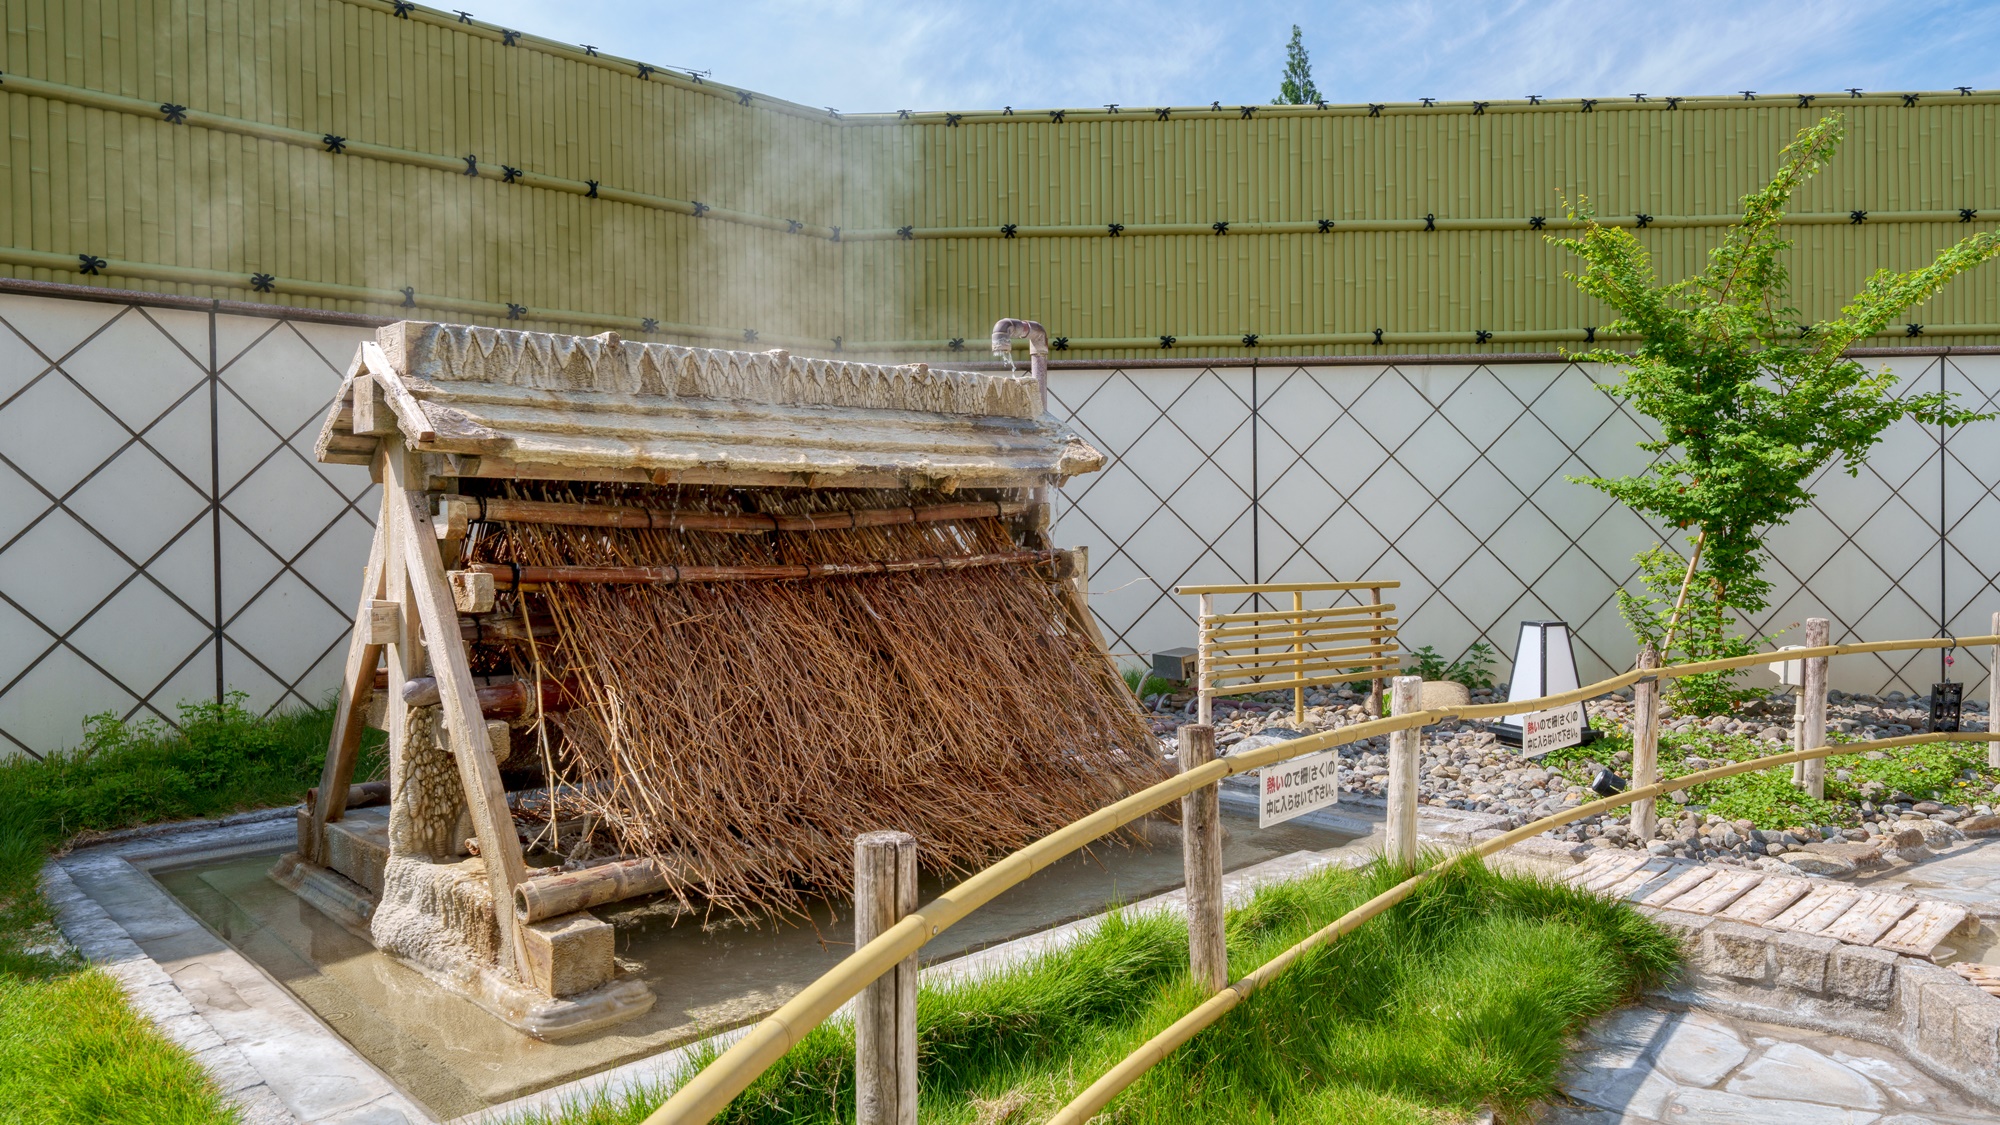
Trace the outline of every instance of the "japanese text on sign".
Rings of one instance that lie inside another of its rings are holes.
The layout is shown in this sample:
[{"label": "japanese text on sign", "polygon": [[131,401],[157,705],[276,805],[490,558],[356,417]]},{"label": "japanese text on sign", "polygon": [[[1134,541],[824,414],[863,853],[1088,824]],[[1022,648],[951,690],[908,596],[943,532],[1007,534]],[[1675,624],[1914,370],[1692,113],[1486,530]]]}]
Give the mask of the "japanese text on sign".
[{"label": "japanese text on sign", "polygon": [[1585,719],[1583,707],[1579,704],[1528,714],[1523,721],[1522,746],[1524,754],[1531,755],[1580,744],[1583,738]]},{"label": "japanese text on sign", "polygon": [[1259,770],[1260,828],[1267,828],[1337,803],[1338,751],[1328,750],[1291,760]]}]

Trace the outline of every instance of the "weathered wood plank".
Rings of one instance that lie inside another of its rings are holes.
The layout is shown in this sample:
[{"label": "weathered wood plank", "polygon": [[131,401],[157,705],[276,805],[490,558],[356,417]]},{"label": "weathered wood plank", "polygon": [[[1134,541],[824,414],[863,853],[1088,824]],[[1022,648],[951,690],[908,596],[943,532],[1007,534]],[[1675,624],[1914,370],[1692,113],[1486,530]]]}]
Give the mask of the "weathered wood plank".
[{"label": "weathered wood plank", "polygon": [[1608,897],[1619,899],[1628,899],[1663,882],[1675,872],[1677,862],[1670,857],[1652,857],[1605,888],[1601,893]]},{"label": "weathered wood plank", "polygon": [[1968,910],[1956,904],[1928,900],[1922,901],[1883,936],[1873,943],[1876,947],[1927,959],[1931,958],[1936,950],[1968,917]]},{"label": "weathered wood plank", "polygon": [[1762,883],[1717,913],[1718,918],[1760,925],[1778,916],[1812,889],[1812,883],[1805,879],[1767,877]]},{"label": "weathered wood plank", "polygon": [[1822,935],[1857,944],[1870,944],[1887,934],[1897,922],[1917,907],[1917,901],[1902,896],[1877,892],[1864,892],[1859,900],[1844,914],[1820,931]]},{"label": "weathered wood plank", "polygon": [[1741,872],[1719,872],[1701,886],[1675,900],[1672,905],[1673,909],[1712,916],[1764,881],[1766,877],[1762,872],[1745,871]]},{"label": "weathered wood plank", "polygon": [[1640,853],[1621,851],[1612,851],[1591,856],[1562,874],[1562,880],[1580,888],[1591,889],[1594,884],[1601,884],[1625,875],[1641,866],[1649,858]]},{"label": "weathered wood plank", "polygon": [[1719,873],[1716,868],[1698,865],[1686,867],[1673,875],[1671,879],[1638,896],[1634,901],[1639,905],[1679,909],[1678,900],[1703,885]]},{"label": "weathered wood plank", "polygon": [[375,672],[384,648],[371,640],[363,626],[371,606],[383,595],[388,567],[386,540],[390,503],[385,494],[374,533],[341,682],[341,687],[318,791],[328,796],[313,807],[307,843],[316,853],[306,858],[321,862],[326,823],[340,820],[345,813],[345,802],[362,739]]},{"label": "weathered wood plank", "polygon": [[1818,934],[1860,899],[1863,892],[1843,884],[1831,884],[1814,888],[1767,923],[1768,927],[1804,933]]}]

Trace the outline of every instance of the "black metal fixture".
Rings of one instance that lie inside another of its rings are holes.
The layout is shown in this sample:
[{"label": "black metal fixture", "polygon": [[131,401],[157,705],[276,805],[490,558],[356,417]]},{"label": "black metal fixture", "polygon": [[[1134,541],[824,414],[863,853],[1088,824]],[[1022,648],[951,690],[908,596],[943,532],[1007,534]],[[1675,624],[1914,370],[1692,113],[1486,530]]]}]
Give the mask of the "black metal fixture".
[{"label": "black metal fixture", "polygon": [[1372,330],[1373,336],[1373,344],[1380,345],[1384,343],[1383,336],[1384,330],[1381,328],[1376,328]]},{"label": "black metal fixture", "polygon": [[1629,782],[1607,769],[1600,769],[1590,783],[1589,788],[1602,797],[1610,797],[1625,791]]},{"label": "black metal fixture", "polygon": [[698,218],[713,208],[700,201],[692,201],[693,215]]},{"label": "black metal fixture", "polygon": [[648,333],[657,333],[659,330],[659,324],[658,320],[652,317],[645,317],[641,319],[641,331]]},{"label": "black metal fixture", "polygon": [[914,234],[914,225],[905,225],[897,228],[897,234],[900,239],[905,240],[913,240]]},{"label": "black metal fixture", "polygon": [[1866,222],[1868,213],[1866,210],[1852,210],[1850,213],[1850,223],[1856,225],[1862,224]]},{"label": "black metal fixture", "polygon": [[1069,349],[1069,338],[1065,336],[1057,336],[1051,341],[1053,349],[1059,351],[1065,351]]},{"label": "black metal fixture", "polygon": [[1584,330],[1586,334],[1585,339],[1585,343],[1595,343],[1595,336],[1596,326],[1586,326]]},{"label": "black metal fixture", "polygon": [[186,106],[174,103],[162,103],[158,108],[168,123],[179,124],[185,124],[188,110]]},{"label": "black metal fixture", "polygon": [[326,152],[334,154],[340,154],[345,152],[346,138],[331,133],[323,135],[322,141]]},{"label": "black metal fixture", "polygon": [[1211,224],[1211,228],[1217,236],[1227,235],[1229,229],[1229,225],[1228,221],[1218,221]]},{"label": "black metal fixture", "polygon": [[516,46],[522,33],[517,30],[507,29],[502,29],[503,41],[503,45],[508,46]]},{"label": "black metal fixture", "polygon": [[1012,239],[1017,236],[1017,224],[1011,223],[1001,225],[1000,231],[1003,238]]},{"label": "black metal fixture", "polygon": [[106,259],[87,253],[78,254],[79,270],[84,275],[98,275],[103,273],[107,267]]},{"label": "black metal fixture", "polygon": [[1435,223],[1436,217],[1434,213],[1427,213],[1424,217],[1425,226],[1424,231],[1436,231]]},{"label": "black metal fixture", "polygon": [[526,306],[511,302],[506,303],[508,319],[513,320],[525,319],[528,311]]},{"label": "black metal fixture", "polygon": [[1241,337],[1243,346],[1248,347],[1254,347],[1258,346],[1259,336],[1255,333],[1246,333]]},{"label": "black metal fixture", "polygon": [[502,164],[503,182],[511,184],[517,182],[522,175],[522,171],[517,168]]},{"label": "black metal fixture", "polygon": [[403,296],[402,308],[412,308],[416,307],[415,292],[414,287],[407,286],[400,289]]},{"label": "black metal fixture", "polygon": [[251,286],[254,291],[268,293],[274,291],[274,275],[267,273],[258,272],[252,274],[250,278]]},{"label": "black metal fixture", "polygon": [[1163,334],[1159,336],[1160,346],[1163,349],[1171,349],[1177,341],[1177,336]]},{"label": "black metal fixture", "polygon": [[588,189],[586,193],[586,198],[598,198],[600,183],[594,179],[587,179],[586,182]]},{"label": "black metal fixture", "polygon": [[479,175],[477,157],[474,155],[469,154],[463,157],[466,163],[466,167],[463,174],[467,176],[475,176]]}]

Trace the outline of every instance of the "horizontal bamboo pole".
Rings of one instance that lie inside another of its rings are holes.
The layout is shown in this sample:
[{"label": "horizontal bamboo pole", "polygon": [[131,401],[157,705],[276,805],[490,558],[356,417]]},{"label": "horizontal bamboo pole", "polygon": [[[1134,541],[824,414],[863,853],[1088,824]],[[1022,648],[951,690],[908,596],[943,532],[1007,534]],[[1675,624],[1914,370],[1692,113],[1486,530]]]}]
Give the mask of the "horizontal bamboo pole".
[{"label": "horizontal bamboo pole", "polygon": [[1286,653],[1222,657],[1212,658],[1210,662],[1216,679],[1266,674],[1277,671],[1305,672],[1336,669],[1383,661],[1381,654],[1395,650],[1395,645],[1378,644],[1372,645],[1312,650],[1302,653]]},{"label": "horizontal bamboo pole", "polygon": [[[1253,641],[1233,641],[1227,645],[1212,645],[1211,649],[1276,649],[1290,645],[1323,645],[1332,641],[1371,641],[1396,637],[1395,629],[1373,629],[1364,633],[1326,633],[1289,636],[1259,637]],[[1344,649],[1307,649],[1285,653],[1252,653],[1238,657],[1213,657],[1209,665],[1270,665],[1284,661],[1297,661],[1302,657],[1339,657],[1344,653],[1385,653],[1395,645],[1355,645]]]},{"label": "horizontal bamboo pole", "polygon": [[1400,582],[1395,580],[1365,580],[1356,582],[1324,582],[1200,585],[1176,587],[1176,593],[1181,595],[1270,593],[1275,592],[1317,592],[1385,589],[1400,588]]},{"label": "horizontal bamboo pole", "polygon": [[2000,742],[2000,732],[1933,732],[1892,738],[1793,751],[1701,771],[1590,802],[1520,827],[1439,861],[1353,909],[1228,986],[1140,1046],[1049,1119],[1049,1125],[1083,1125],[1154,1065],[1300,960],[1309,951],[1328,944],[1399,903],[1426,882],[1471,855],[1484,858],[1547,831],[1637,801],[1745,773],[1784,766],[1796,762],[1938,742],[1965,741]]},{"label": "horizontal bamboo pole", "polygon": [[[973,911],[1068,854],[1209,784],[1329,748],[1452,719],[1500,718],[1527,709],[1541,710],[1581,701],[1648,679],[1669,678],[1769,664],[1778,657],[1771,652],[1692,663],[1646,672],[1630,671],[1571,691],[1537,699],[1429,710],[1376,719],[1229,755],[1141,790],[1007,855],[936,898],[854,952],[753,1027],[717,1059],[695,1075],[645,1119],[644,1125],[689,1125],[710,1120],[799,1041],[867,985]],[[1787,659],[2000,644],[2000,635],[1827,645],[1786,651]],[[1480,846],[1508,846],[1522,838],[1517,830]],[[1949,736],[1911,736],[1883,741],[1891,746]],[[1658,786],[1620,796],[1654,796]],[[1973,732],[1963,737],[1984,740],[1983,733]]]},{"label": "horizontal bamboo pole", "polygon": [[[1398,607],[1392,603],[1370,603],[1301,611],[1289,610],[1262,611],[1212,615],[1209,620],[1216,623],[1265,622],[1278,623],[1303,619],[1310,621],[1319,619],[1393,612]],[[1224,628],[1215,630],[1211,635],[1220,636],[1237,630]],[[1394,618],[1384,618],[1387,623],[1394,623]]]},{"label": "horizontal bamboo pole", "polygon": [[1025,501],[990,501],[906,506],[793,515],[725,514],[668,511],[641,507],[552,502],[454,495],[442,497],[442,502],[458,509],[465,519],[498,522],[752,534],[848,529],[983,518],[1004,518],[1024,513],[1032,505]]},{"label": "horizontal bamboo pole", "polygon": [[[1343,666],[1339,672],[1279,680],[1266,680],[1213,687],[1208,691],[1211,697],[1257,694],[1270,691],[1349,683],[1381,673],[1398,670],[1398,661]],[[1289,669],[1278,668],[1271,671],[1282,672]]]},{"label": "horizontal bamboo pole", "polygon": [[[1274,629],[1249,638],[1210,644],[1211,651],[1229,651],[1345,641],[1375,640],[1394,638],[1399,634],[1392,628],[1353,628],[1344,630],[1316,632]],[[1304,655],[1312,655],[1317,651],[1333,651],[1306,649]],[[1229,663],[1228,659],[1220,659],[1221,663]]]},{"label": "horizontal bamboo pole", "polygon": [[[523,566],[517,570],[522,589],[531,590],[549,583],[656,584],[790,580],[903,573],[932,570],[960,570],[1000,565],[1053,563],[1059,566],[1055,578],[1066,577],[1070,557],[1067,551],[1018,551],[886,561],[756,566],[559,567]],[[504,564],[478,563],[467,569],[494,576],[497,588],[511,589],[516,576],[515,568]]]}]

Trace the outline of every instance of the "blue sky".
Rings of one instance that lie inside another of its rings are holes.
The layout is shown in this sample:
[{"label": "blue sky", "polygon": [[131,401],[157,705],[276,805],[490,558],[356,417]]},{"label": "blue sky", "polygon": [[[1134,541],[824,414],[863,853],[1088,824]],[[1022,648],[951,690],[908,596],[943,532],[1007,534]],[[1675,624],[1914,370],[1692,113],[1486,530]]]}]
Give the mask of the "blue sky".
[{"label": "blue sky", "polygon": [[1656,94],[1773,93],[2000,87],[2000,0],[1952,3],[1854,3],[1847,0],[1687,0],[1647,3],[1577,0],[1484,3],[1362,2],[1340,5],[1220,0],[988,3],[965,0],[740,0],[696,7],[625,0],[473,0],[474,17],[658,64],[712,70],[716,80],[808,104],[852,112],[917,109],[1268,102],[1274,95],[1291,24],[1301,24],[1321,92],[1335,102]]}]

